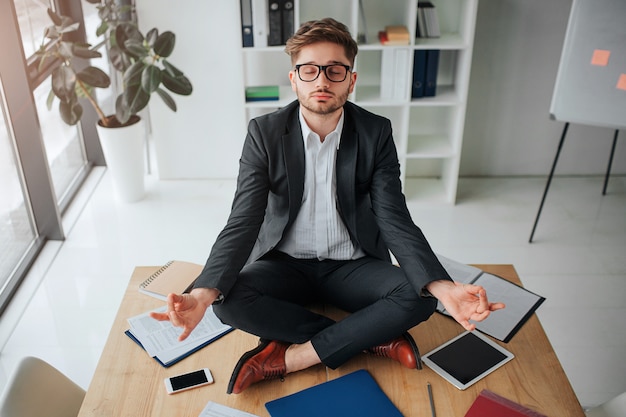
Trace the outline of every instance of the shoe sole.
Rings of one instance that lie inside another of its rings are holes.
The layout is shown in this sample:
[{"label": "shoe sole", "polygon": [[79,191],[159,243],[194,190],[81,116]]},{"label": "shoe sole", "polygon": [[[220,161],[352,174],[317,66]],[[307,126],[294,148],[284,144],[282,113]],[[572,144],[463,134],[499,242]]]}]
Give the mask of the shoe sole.
[{"label": "shoe sole", "polygon": [[257,347],[243,354],[235,366],[228,385],[227,390],[227,394],[232,394],[233,388],[239,374],[243,366],[247,360],[259,353],[269,345],[270,341],[261,339]]}]

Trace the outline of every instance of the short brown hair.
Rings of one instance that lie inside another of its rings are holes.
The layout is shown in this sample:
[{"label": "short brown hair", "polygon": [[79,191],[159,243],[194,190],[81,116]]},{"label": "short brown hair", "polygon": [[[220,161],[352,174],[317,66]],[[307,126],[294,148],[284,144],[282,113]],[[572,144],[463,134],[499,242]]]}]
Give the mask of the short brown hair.
[{"label": "short brown hair", "polygon": [[295,34],[290,38],[286,42],[285,52],[291,57],[292,63],[294,63],[303,47],[316,43],[323,42],[331,42],[343,46],[346,56],[350,62],[350,65],[354,66],[354,61],[358,51],[358,45],[352,37],[346,25],[331,18],[325,18],[320,20],[314,20],[303,23]]}]

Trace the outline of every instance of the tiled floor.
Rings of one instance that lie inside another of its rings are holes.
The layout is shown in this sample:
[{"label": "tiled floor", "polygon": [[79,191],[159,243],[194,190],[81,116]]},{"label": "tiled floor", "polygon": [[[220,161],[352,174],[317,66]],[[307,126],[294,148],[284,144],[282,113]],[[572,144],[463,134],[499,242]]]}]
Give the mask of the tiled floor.
[{"label": "tiled floor", "polygon": [[[410,203],[415,222],[420,225],[436,251],[448,257],[467,263],[513,263],[525,286],[547,298],[538,315],[583,406],[594,405],[626,390],[626,188],[626,177],[612,177],[607,196],[601,196],[602,178],[555,178],[532,245],[527,242],[546,178],[461,179],[456,206],[425,207]],[[174,258],[203,264],[217,234],[225,222],[234,189],[234,181],[159,181],[149,177],[147,198],[135,204],[121,204],[114,199],[110,180],[103,170],[96,170],[66,220],[67,240],[48,244],[12,306],[0,321],[0,390],[21,356],[35,355],[46,359],[84,387],[88,386],[131,272],[136,265],[160,265]]]}]

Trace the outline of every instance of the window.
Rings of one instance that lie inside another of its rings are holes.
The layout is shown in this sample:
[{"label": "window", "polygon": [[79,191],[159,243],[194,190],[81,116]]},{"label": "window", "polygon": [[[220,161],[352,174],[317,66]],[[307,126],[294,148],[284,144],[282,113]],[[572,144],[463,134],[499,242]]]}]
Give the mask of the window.
[{"label": "window", "polygon": [[61,203],[77,177],[86,166],[86,159],[82,143],[77,126],[68,126],[61,119],[58,112],[58,100],[55,100],[53,107],[49,110],[46,103],[50,88],[50,77],[38,87],[33,92],[48,162],[57,200]]},{"label": "window", "polygon": [[[36,235],[31,219],[30,210],[24,195],[19,166],[17,162],[13,139],[7,127],[4,108],[4,98],[0,102],[0,146],[0,193],[1,197],[0,202],[0,254],[0,294],[7,287],[9,279],[25,254],[34,242]],[[1,98],[4,92],[0,91]]]},{"label": "window", "polygon": [[45,0],[14,0],[15,9],[17,14],[24,53],[26,57],[32,56],[41,45],[45,27],[50,25],[50,20],[47,14],[47,8],[51,7],[50,2]]},{"label": "window", "polygon": [[[83,118],[84,126],[66,126],[58,115],[58,99],[50,111],[46,103],[50,89],[50,73],[54,67],[53,61],[40,70],[38,61],[34,55],[41,45],[45,28],[52,24],[46,10],[51,7],[79,22],[83,21],[82,9],[90,13],[89,24],[94,25],[95,6],[78,0],[9,0],[0,2],[0,25],[3,29],[3,38],[0,44],[0,138],[0,315],[3,312],[35,258],[47,240],[63,240],[62,214],[74,195],[78,190],[91,165],[104,163],[95,128],[95,114],[88,114]],[[75,36],[79,39],[85,34],[80,30]],[[52,7],[52,3],[63,6],[59,9]]]}]

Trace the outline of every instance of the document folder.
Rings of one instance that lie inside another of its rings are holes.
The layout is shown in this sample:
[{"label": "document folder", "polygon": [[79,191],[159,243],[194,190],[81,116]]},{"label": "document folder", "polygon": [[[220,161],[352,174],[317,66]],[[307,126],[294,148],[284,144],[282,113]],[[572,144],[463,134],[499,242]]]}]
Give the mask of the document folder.
[{"label": "document folder", "polygon": [[320,417],[404,417],[378,385],[369,373],[365,370],[359,370],[336,379],[312,387],[285,397],[274,400],[265,404],[266,408],[272,417]]}]

